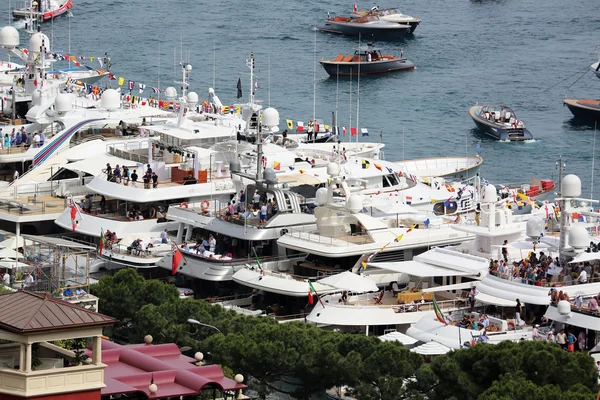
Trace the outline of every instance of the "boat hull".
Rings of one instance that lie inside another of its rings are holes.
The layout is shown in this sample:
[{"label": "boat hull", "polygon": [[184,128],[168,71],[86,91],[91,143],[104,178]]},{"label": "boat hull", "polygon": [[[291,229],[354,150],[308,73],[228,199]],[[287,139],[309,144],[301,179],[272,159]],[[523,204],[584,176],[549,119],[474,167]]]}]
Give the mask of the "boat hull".
[{"label": "boat hull", "polygon": [[594,72],[597,77],[600,78],[600,61],[597,62],[591,65],[590,69]]},{"label": "boat hull", "polygon": [[[73,7],[72,0],[66,0],[62,6],[55,10],[44,12],[33,12],[33,16],[42,22],[51,20],[59,16],[64,14]],[[29,8],[24,8],[22,9],[18,9],[13,11],[13,19],[25,19],[30,17],[30,12]]]},{"label": "boat hull", "polygon": [[565,99],[564,103],[575,117],[578,118],[590,121],[600,121],[600,100],[583,100]]},{"label": "boat hull", "polygon": [[372,62],[349,62],[345,63],[329,61],[321,61],[320,63],[329,75],[333,77],[338,76],[351,76],[377,74],[399,71],[410,70],[415,68],[414,64],[410,61],[405,59],[399,59],[397,60],[371,61]]},{"label": "boat hull", "polygon": [[324,32],[349,36],[361,36],[361,38],[366,40],[368,39],[389,40],[402,39],[412,31],[410,25],[403,25],[397,24],[397,26],[389,25],[390,26],[381,27],[360,23],[346,23],[329,21],[323,25],[316,28],[323,32]]},{"label": "boat hull", "polygon": [[533,136],[529,130],[524,127],[522,128],[510,128],[500,124],[493,123],[479,116],[478,111],[482,108],[478,106],[470,107],[469,114],[480,131],[498,140],[507,141],[519,141],[532,140]]}]

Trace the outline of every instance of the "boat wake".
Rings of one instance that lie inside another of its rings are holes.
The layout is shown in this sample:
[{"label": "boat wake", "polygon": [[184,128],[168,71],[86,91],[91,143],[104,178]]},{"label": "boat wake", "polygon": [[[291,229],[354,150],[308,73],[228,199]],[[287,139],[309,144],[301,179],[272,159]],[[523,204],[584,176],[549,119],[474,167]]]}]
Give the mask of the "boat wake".
[{"label": "boat wake", "polygon": [[26,24],[26,20],[22,19],[18,20],[17,20],[12,23],[12,26],[17,29],[24,29]]}]

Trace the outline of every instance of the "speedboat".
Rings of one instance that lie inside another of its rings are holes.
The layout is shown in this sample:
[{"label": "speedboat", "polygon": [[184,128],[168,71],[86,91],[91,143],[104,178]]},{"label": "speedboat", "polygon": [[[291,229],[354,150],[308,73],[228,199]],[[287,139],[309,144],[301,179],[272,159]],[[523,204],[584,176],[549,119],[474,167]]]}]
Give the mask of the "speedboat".
[{"label": "speedboat", "polygon": [[599,79],[600,77],[600,46],[597,46],[596,49],[598,56],[598,61],[594,63],[590,66],[590,68],[595,74]]},{"label": "speedboat", "polygon": [[334,60],[322,60],[320,63],[330,76],[351,76],[373,74],[385,73],[394,71],[411,70],[415,68],[414,64],[405,58],[401,57],[399,58],[392,55],[383,55],[380,49],[373,46],[374,45],[370,43],[365,46],[361,46],[355,51],[354,55],[349,55],[339,54]]},{"label": "speedboat", "polygon": [[73,6],[72,0],[43,0],[33,1],[34,0],[28,2],[30,6],[15,9],[13,12],[13,18],[16,19],[27,19],[25,18],[35,19],[39,21],[49,21],[69,11]]},{"label": "speedboat", "polygon": [[389,40],[399,39],[403,38],[413,30],[410,24],[400,24],[396,22],[391,22],[379,19],[376,15],[360,16],[351,16],[345,17],[339,16],[326,20],[324,25],[317,27],[317,29],[323,32],[338,34],[349,36],[357,36],[361,35],[363,38]]},{"label": "speedboat", "polygon": [[469,114],[479,129],[486,134],[496,139],[506,141],[521,141],[534,139],[531,132],[526,129],[525,125],[521,120],[517,119],[515,112],[509,107],[502,105],[489,105],[485,106],[472,106],[469,110]]},{"label": "speedboat", "polygon": [[563,102],[569,109],[574,116],[578,118],[590,121],[600,121],[600,100],[587,100],[565,99]]},{"label": "speedboat", "polygon": [[377,5],[374,9],[368,10],[361,10],[354,13],[352,15],[364,17],[369,16],[374,16],[384,21],[397,23],[402,24],[410,25],[411,28],[409,33],[413,33],[417,26],[420,24],[421,20],[420,18],[414,17],[401,13],[398,9],[394,8],[389,8],[381,9]]}]

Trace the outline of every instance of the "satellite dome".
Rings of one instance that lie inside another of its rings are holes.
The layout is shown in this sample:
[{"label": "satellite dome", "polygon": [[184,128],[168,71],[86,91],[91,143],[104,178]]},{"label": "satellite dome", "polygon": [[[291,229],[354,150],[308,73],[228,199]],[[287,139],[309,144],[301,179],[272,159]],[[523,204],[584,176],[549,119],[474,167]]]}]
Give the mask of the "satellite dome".
[{"label": "satellite dome", "polygon": [[0,31],[0,46],[3,46],[9,49],[19,46],[19,35],[18,30],[11,26],[4,26]]},{"label": "satellite dome", "polygon": [[317,205],[323,205],[327,203],[328,194],[328,190],[327,189],[322,187],[323,188],[319,188],[316,192],[316,201]]},{"label": "satellite dome", "polygon": [[196,92],[189,92],[187,96],[187,103],[193,106],[197,104],[199,99],[198,100],[198,96]]},{"label": "satellite dome", "polygon": [[562,178],[562,196],[567,197],[577,197],[581,195],[581,181],[579,177],[573,174],[570,174]]},{"label": "satellite dome", "polygon": [[109,111],[113,111],[120,108],[120,94],[114,89],[105,89],[101,96],[101,107]]},{"label": "satellite dome", "polygon": [[579,225],[574,225],[571,229],[568,234],[569,239],[569,243],[573,248],[578,249],[583,249],[587,248],[590,242],[590,238],[588,232],[584,227]]},{"label": "satellite dome", "polygon": [[168,87],[165,91],[165,95],[167,99],[172,100],[176,99],[177,97],[177,92],[175,88],[173,87]]},{"label": "satellite dome", "polygon": [[571,304],[566,300],[562,300],[558,302],[557,307],[558,312],[562,315],[566,315],[570,314],[571,310]]},{"label": "satellite dome", "polygon": [[192,71],[192,65],[188,63],[185,66],[185,70],[188,71]]},{"label": "satellite dome", "polygon": [[486,185],[483,187],[482,194],[482,203],[495,203],[497,200],[497,193],[496,189],[494,185]]},{"label": "satellite dome", "polygon": [[263,178],[265,182],[269,183],[273,183],[277,181],[276,175],[274,170],[271,168],[266,168],[263,173]]},{"label": "satellite dome", "polygon": [[339,176],[340,169],[339,168],[338,164],[332,162],[327,164],[327,174],[332,177],[336,177]]},{"label": "satellite dome", "polygon": [[361,198],[357,195],[351,195],[348,199],[347,203],[347,207],[351,212],[355,214],[360,212],[361,211],[363,207],[363,203]]},{"label": "satellite dome", "polygon": [[46,49],[50,49],[50,40],[45,34],[41,32],[36,32],[31,36],[30,41],[30,47],[29,45],[30,51],[31,51],[36,54],[40,53],[40,50],[42,46]]},{"label": "satellite dome", "polygon": [[526,235],[529,237],[533,238],[537,238],[544,232],[545,228],[545,224],[543,220],[539,217],[532,217],[527,221],[526,226]]},{"label": "satellite dome", "polygon": [[67,93],[59,93],[56,98],[55,101],[55,108],[56,112],[61,113],[65,113],[72,110],[72,105],[73,99],[71,94]]},{"label": "satellite dome", "polygon": [[274,108],[269,107],[264,110],[262,114],[262,124],[267,127],[274,127],[279,125],[279,115],[278,111]]}]

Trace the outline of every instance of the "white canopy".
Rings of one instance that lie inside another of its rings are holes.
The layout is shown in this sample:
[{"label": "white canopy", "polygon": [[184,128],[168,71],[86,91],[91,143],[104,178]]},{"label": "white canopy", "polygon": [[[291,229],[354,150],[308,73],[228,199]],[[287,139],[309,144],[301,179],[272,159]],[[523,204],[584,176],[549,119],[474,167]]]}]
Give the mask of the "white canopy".
[{"label": "white canopy", "polygon": [[16,267],[20,268],[21,267],[30,267],[30,265],[28,264],[13,260],[6,258],[8,259],[4,259],[0,260],[0,268],[6,268],[11,269]]},{"label": "white canopy", "polygon": [[589,253],[585,252],[580,254],[571,261],[569,262],[572,263],[577,263],[589,261],[600,260],[600,252],[591,252]]},{"label": "white canopy", "polygon": [[559,313],[556,306],[551,306],[546,310],[545,317],[554,321],[559,322],[570,325],[588,329],[596,331],[600,330],[600,320],[597,316],[573,311],[566,315]]},{"label": "white canopy", "polygon": [[23,258],[23,254],[22,254],[17,251],[13,249],[10,249],[6,248],[1,250],[0,251],[0,258],[10,258],[14,259]]},{"label": "white canopy", "polygon": [[479,293],[479,294],[475,296],[476,300],[483,302],[483,303],[506,307],[516,307],[516,301],[504,299],[499,297],[494,296],[483,293]]},{"label": "white canopy", "polygon": [[410,351],[423,355],[440,355],[445,354],[451,351],[452,349],[437,342],[432,341],[423,344],[412,349]]},{"label": "white canopy", "polygon": [[432,292],[447,291],[458,290],[469,289],[473,286],[476,285],[477,281],[472,281],[470,282],[464,282],[456,284],[439,286],[423,289],[424,294],[425,293]]},{"label": "white canopy", "polygon": [[0,248],[6,248],[15,250],[19,248],[24,246],[26,244],[28,245],[32,243],[30,242],[25,242],[22,236],[18,237],[14,236],[0,242]]},{"label": "white canopy", "polygon": [[413,260],[409,261],[391,262],[384,262],[370,263],[367,265],[396,272],[405,273],[413,276],[424,277],[449,276],[464,276],[473,275],[473,273],[454,270],[454,269],[439,267]]},{"label": "white canopy", "polygon": [[379,289],[375,283],[366,277],[358,275],[348,271],[344,271],[344,272],[318,280],[319,283],[331,286],[331,287],[342,290],[346,290],[355,293],[362,293],[379,291]]},{"label": "white canopy", "polygon": [[383,341],[396,341],[400,342],[403,346],[410,346],[415,344],[419,341],[418,340],[407,335],[396,331],[393,331],[381,336],[379,336],[379,339]]},{"label": "white canopy", "polygon": [[409,205],[398,202],[388,202],[384,203],[380,203],[373,206],[387,214],[417,214],[421,211],[419,211]]}]

